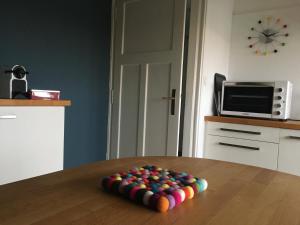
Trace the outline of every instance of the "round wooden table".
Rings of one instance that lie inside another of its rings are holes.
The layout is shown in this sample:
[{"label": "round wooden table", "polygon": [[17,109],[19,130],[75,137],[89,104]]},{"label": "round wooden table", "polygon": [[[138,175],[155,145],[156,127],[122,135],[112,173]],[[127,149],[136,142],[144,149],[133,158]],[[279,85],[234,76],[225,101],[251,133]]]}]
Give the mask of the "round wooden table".
[{"label": "round wooden table", "polygon": [[[213,160],[169,157],[147,157],[143,158],[132,158],[99,162],[92,164],[7,185],[0,186],[0,225],[7,225],[29,224],[40,225],[54,224],[59,225],[95,225],[99,224],[108,225],[128,224],[133,225],[137,224],[146,225],[170,224],[195,225],[205,224],[217,225],[287,225],[300,224],[300,181],[299,177],[259,168]],[[199,194],[192,200],[187,200],[181,205],[166,213],[159,213],[142,206],[134,204],[126,199],[104,192],[96,187],[101,177],[129,169],[135,166],[143,166],[148,164],[155,165],[164,168],[187,172],[199,177],[205,177],[209,183],[207,192]]]}]

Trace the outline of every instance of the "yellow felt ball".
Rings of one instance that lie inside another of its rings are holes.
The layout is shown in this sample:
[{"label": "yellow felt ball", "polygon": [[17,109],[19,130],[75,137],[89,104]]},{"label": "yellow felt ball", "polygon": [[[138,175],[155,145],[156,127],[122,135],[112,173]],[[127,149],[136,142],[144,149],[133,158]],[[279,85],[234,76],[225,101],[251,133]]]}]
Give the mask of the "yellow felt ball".
[{"label": "yellow felt ball", "polygon": [[142,189],[146,189],[146,185],[145,184],[141,184],[140,187]]},{"label": "yellow felt ball", "polygon": [[154,181],[155,180],[158,180],[160,178],[157,176],[153,176]]},{"label": "yellow felt ball", "polygon": [[163,196],[162,196],[158,199],[157,203],[157,207],[156,207],[159,212],[164,212],[168,211],[169,207],[169,202],[168,198],[167,198]]},{"label": "yellow felt ball", "polygon": [[116,177],[115,180],[121,181],[123,179],[120,177]]},{"label": "yellow felt ball", "polygon": [[168,184],[164,184],[163,183],[162,188],[167,189],[169,188],[169,185]]}]

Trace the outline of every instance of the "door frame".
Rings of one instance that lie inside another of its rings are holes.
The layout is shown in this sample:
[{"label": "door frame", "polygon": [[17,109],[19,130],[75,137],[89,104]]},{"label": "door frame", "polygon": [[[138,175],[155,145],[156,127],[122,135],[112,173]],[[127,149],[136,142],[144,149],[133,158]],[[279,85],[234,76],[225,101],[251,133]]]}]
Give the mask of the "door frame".
[{"label": "door frame", "polygon": [[[196,157],[196,151],[199,127],[199,123],[197,121],[199,109],[201,104],[201,100],[202,76],[203,47],[204,39],[206,7],[207,0],[191,0],[191,9],[189,37],[190,36],[188,48],[187,73],[184,118],[183,139],[182,156],[189,157]],[[115,2],[118,0],[112,0],[111,17],[111,35],[110,58],[109,92],[108,114],[107,135],[107,141],[106,160],[110,160],[111,134],[112,115],[113,87],[113,75],[114,53],[115,27]]]}]

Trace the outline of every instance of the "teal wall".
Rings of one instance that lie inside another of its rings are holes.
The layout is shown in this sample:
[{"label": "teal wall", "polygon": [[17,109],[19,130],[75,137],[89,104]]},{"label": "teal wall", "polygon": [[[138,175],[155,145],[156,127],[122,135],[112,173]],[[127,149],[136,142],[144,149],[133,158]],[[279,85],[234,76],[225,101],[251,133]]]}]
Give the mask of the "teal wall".
[{"label": "teal wall", "polygon": [[65,151],[64,160],[65,168],[73,167],[82,164],[105,159],[106,150],[109,82],[109,67],[111,0],[53,0],[49,1],[33,0],[1,0],[0,27],[0,65],[9,65],[20,64],[25,66],[30,73],[28,79],[30,88],[41,89],[57,89],[62,91],[62,98],[72,100],[72,106],[66,109],[65,134]]}]

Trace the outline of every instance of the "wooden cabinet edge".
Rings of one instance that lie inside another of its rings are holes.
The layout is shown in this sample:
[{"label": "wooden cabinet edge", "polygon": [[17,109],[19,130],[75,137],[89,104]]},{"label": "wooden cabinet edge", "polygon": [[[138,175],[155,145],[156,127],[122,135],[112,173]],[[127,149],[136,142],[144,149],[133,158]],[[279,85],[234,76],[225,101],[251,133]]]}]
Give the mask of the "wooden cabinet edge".
[{"label": "wooden cabinet edge", "polygon": [[219,122],[223,123],[240,124],[245,125],[258,126],[276,128],[287,129],[296,130],[300,130],[300,122],[298,121],[280,121],[261,119],[254,119],[235,117],[231,117],[211,116],[205,116],[204,118],[205,122]]},{"label": "wooden cabinet edge", "polygon": [[0,99],[0,107],[3,106],[51,106],[66,107],[71,106],[71,101],[69,100],[29,100],[11,99]]}]

